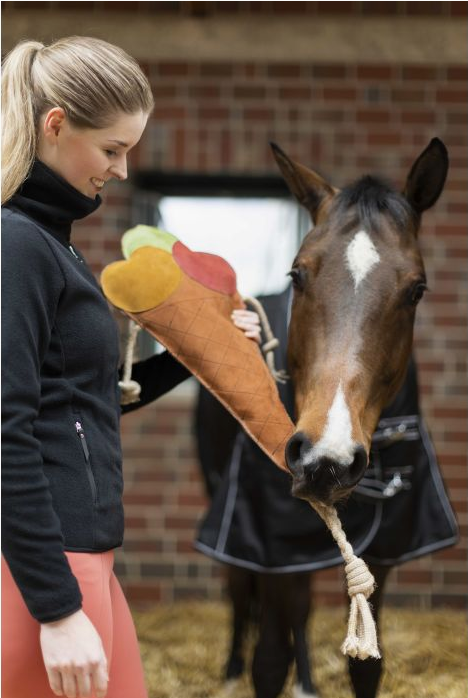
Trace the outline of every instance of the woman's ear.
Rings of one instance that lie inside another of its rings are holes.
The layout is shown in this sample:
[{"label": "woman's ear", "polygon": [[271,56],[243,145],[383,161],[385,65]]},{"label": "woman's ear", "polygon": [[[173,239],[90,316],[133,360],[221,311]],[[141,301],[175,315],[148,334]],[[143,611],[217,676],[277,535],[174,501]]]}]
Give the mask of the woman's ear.
[{"label": "woman's ear", "polygon": [[66,114],[62,107],[54,107],[48,111],[42,121],[42,129],[41,127],[42,135],[48,140],[54,140],[59,134],[66,120]]}]

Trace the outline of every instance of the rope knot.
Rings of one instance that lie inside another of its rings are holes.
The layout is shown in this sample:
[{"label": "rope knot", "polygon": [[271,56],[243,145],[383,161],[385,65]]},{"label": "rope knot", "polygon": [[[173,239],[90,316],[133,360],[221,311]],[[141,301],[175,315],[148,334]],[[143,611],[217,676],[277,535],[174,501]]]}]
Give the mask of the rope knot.
[{"label": "rope knot", "polygon": [[130,404],[138,401],[141,391],[141,387],[139,383],[133,380],[126,381],[122,380],[118,384],[121,391],[120,404],[125,405]]},{"label": "rope knot", "polygon": [[358,594],[363,594],[367,600],[373,592],[375,587],[375,581],[366,564],[363,560],[354,555],[352,560],[345,566],[345,570],[347,578],[348,593],[350,597],[356,596]]},{"label": "rope knot", "polygon": [[262,349],[265,353],[274,349],[278,347],[279,346],[279,342],[277,338],[274,338],[269,341],[265,343],[262,345]]}]

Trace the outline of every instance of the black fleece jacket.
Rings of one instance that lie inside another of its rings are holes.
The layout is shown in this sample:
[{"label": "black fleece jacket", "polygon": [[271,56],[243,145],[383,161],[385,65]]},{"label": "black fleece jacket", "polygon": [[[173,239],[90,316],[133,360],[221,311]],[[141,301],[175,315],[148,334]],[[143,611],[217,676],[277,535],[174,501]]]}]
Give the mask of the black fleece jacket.
[{"label": "black fleece jacket", "polygon": [[[31,614],[40,622],[55,621],[81,608],[81,592],[63,551],[101,552],[120,546],[123,537],[122,464],[119,429],[120,411],[118,381],[119,353],[118,329],[100,288],[79,252],[70,245],[71,222],[92,213],[102,202],[83,195],[38,160],[20,191],[2,209],[2,551]],[[151,401],[190,376],[187,370],[166,352],[134,366],[133,378],[142,384],[141,400],[130,410]]]}]

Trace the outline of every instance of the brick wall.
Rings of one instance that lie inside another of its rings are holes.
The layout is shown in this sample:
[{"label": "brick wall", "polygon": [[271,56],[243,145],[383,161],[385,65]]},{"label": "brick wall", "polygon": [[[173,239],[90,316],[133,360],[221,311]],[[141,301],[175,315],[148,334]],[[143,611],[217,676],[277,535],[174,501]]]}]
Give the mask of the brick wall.
[{"label": "brick wall", "polygon": [[[458,546],[393,570],[388,588],[390,601],[425,606],[464,603],[466,585],[467,499],[466,451],[467,259],[467,68],[464,55],[459,61],[441,64],[435,54],[433,62],[401,62],[395,57],[381,62],[340,61],[244,61],[146,60],[144,65],[153,85],[157,106],[141,143],[132,156],[132,167],[196,172],[253,173],[276,172],[267,142],[274,140],[291,155],[328,177],[339,186],[368,171],[383,173],[402,184],[412,161],[435,134],[444,140],[450,152],[451,166],[445,191],[434,210],[426,213],[421,240],[431,292],[419,308],[415,337],[424,412],[434,439],[443,472],[460,525],[462,539]],[[118,554],[117,569],[131,601],[142,603],[191,597],[219,598],[223,590],[222,568],[192,550],[193,533],[206,505],[192,438],[190,398],[168,396],[155,404],[124,418],[122,428],[125,459],[127,529],[124,550]],[[331,11],[359,16],[373,8],[375,13],[465,15],[466,3],[126,3],[132,5],[165,6],[167,12],[215,12],[253,12],[282,11],[320,13]],[[131,222],[131,184],[109,186],[104,205],[90,221],[76,226],[76,242],[86,253],[96,273],[119,255],[119,237]],[[336,603],[343,593],[341,569],[316,574],[315,587],[322,602]],[[114,3],[77,3],[100,6]]]}]

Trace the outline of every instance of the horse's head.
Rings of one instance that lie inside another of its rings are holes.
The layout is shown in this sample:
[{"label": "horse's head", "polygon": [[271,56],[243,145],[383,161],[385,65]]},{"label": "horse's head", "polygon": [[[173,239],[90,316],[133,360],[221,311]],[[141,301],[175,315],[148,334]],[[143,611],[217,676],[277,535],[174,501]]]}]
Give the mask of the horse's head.
[{"label": "horse's head", "polygon": [[293,263],[291,272],[294,294],[289,332],[288,363],[295,389],[297,420],[296,431],[286,446],[286,459],[293,478],[293,495],[330,504],[348,495],[366,471],[372,435],[382,410],[393,398],[404,380],[411,347],[416,307],[426,288],[426,277],[417,237],[422,212],[436,202],[443,188],[448,168],[447,150],[440,140],[434,139],[412,166],[402,195],[377,178],[365,177],[339,192],[315,173],[289,159],[276,145],[272,145],[278,165],[293,194],[310,212],[315,227],[307,235]]}]

